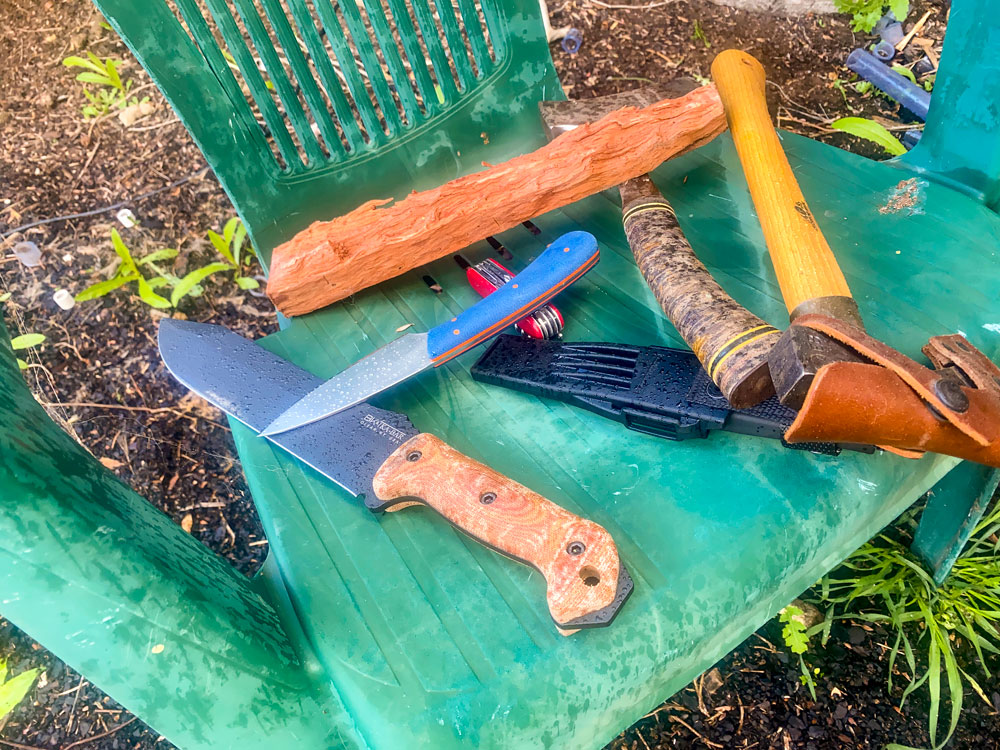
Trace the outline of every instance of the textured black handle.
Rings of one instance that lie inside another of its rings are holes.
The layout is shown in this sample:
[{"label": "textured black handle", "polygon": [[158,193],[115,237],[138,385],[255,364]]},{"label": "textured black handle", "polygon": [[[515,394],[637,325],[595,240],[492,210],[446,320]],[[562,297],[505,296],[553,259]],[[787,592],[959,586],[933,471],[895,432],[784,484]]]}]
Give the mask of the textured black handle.
[{"label": "textured black handle", "polygon": [[735,408],[748,408],[774,394],[767,362],[767,355],[781,333],[744,308],[725,292],[695,255],[680,228],[673,210],[649,178],[643,175],[620,185],[625,232],[639,268],[658,302],[683,339],[691,348],[715,383]]}]

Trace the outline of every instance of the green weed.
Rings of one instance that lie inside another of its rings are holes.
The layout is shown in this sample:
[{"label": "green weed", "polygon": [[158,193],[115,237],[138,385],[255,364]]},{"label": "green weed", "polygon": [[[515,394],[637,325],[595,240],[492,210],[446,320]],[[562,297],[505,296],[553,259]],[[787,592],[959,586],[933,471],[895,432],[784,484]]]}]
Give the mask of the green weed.
[{"label": "green weed", "polygon": [[[906,666],[902,671],[907,682],[900,699],[900,708],[911,694],[926,686],[929,703],[928,729],[932,746],[941,748],[953,735],[962,710],[965,685],[988,704],[992,705],[970,669],[959,665],[959,648],[971,658],[988,680],[992,676],[984,655],[1000,655],[1000,540],[1000,503],[979,522],[945,582],[939,587],[901,541],[882,534],[855,552],[834,575],[823,578],[817,588],[821,600],[831,607],[826,620],[847,619],[878,623],[890,627],[896,636],[888,658],[888,685],[891,691],[897,664],[901,657]],[[940,712],[950,702],[948,725],[944,738],[938,741]],[[886,750],[912,750],[900,745],[890,745]]]},{"label": "green weed", "polygon": [[14,677],[8,679],[8,670],[6,662],[0,658],[0,725],[13,710],[27,695],[34,683],[41,670],[36,668],[27,670]]},{"label": "green weed", "polygon": [[[246,240],[248,234],[238,217],[233,217],[224,225],[222,235],[210,230],[207,237],[225,262],[214,262],[190,271],[181,278],[163,265],[168,261],[172,263],[179,253],[173,248],[161,249],[135,260],[116,229],[111,229],[112,244],[119,259],[117,271],[112,278],[89,286],[74,297],[79,303],[102,297],[121,287],[134,283],[139,298],[149,306],[160,309],[175,307],[185,296],[199,296],[205,291],[201,285],[208,277],[219,272],[232,271],[235,283],[243,290],[258,289],[258,280],[243,275],[242,270],[248,259],[256,254]],[[168,288],[170,292],[169,299],[157,292]],[[143,269],[148,269],[156,274],[146,278]]]},{"label": "green weed", "polygon": [[[134,82],[130,79],[123,81],[118,70],[123,63],[107,57],[103,62],[92,52],[87,51],[87,58],[76,56],[69,56],[62,61],[64,66],[83,68],[83,72],[77,73],[76,80],[86,84],[93,84],[99,87],[93,92],[88,85],[83,85],[83,93],[91,103],[83,107],[82,112],[86,119],[105,115],[113,109],[122,109],[127,105],[139,103],[135,97],[129,102],[129,93]],[[147,101],[149,97],[144,97],[142,101]]]},{"label": "green weed", "polygon": [[803,610],[791,603],[779,612],[779,622],[783,623],[782,638],[787,648],[799,657],[800,675],[800,681],[809,691],[814,702],[817,698],[814,676],[819,676],[822,671],[818,668],[810,668],[806,662],[804,656],[808,650],[809,640],[816,633],[828,627],[824,621],[808,629]]},{"label": "green weed", "polygon": [[851,14],[853,31],[871,32],[884,13],[884,8],[888,7],[899,22],[904,21],[909,11],[909,0],[834,0],[834,6],[839,12]]},{"label": "green weed", "polygon": [[[46,340],[46,335],[35,333],[29,333],[14,337],[11,341],[11,346],[14,351],[18,351],[30,349],[38,346]],[[25,361],[18,357],[17,362],[20,369],[25,370],[31,366]]]},{"label": "green weed", "polygon": [[699,21],[695,19],[693,26],[692,40],[702,42],[706,48],[710,48],[711,45]]},{"label": "green weed", "polygon": [[829,123],[832,129],[839,130],[875,143],[880,146],[890,155],[898,156],[906,153],[906,149],[901,142],[897,139],[882,125],[872,120],[858,117],[844,117]]}]

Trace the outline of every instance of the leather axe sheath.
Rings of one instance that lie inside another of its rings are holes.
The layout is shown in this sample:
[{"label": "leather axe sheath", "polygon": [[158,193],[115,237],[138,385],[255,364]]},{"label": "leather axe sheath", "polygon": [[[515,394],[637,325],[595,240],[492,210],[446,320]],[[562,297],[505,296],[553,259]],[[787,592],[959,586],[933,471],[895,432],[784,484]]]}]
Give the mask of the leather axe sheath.
[{"label": "leather axe sheath", "polygon": [[[691,348],[712,380],[736,409],[748,408],[761,402],[774,393],[767,357],[780,332],[742,306],[723,290],[693,252],[680,227],[672,207],[646,174],[620,184],[624,230],[640,271],[661,307],[682,338]],[[547,136],[550,140],[575,127],[598,119],[611,111],[626,106],[645,106],[663,99],[682,96],[698,86],[693,80],[680,79],[669,83],[588,100],[540,102],[539,107]]]},{"label": "leather axe sheath", "polygon": [[857,353],[860,361],[837,361],[819,368],[798,415],[784,435],[787,442],[838,441],[874,444],[905,457],[918,458],[928,450],[1000,468],[1000,369],[960,334],[932,337],[923,349],[934,369],[924,366],[848,324],[832,318],[816,315],[803,315],[793,323],[829,337]]}]

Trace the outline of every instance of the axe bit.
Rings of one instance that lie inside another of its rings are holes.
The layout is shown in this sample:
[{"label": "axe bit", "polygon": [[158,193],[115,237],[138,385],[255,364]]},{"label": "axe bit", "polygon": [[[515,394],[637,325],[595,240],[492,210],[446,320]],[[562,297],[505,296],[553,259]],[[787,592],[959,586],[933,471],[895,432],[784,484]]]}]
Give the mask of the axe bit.
[{"label": "axe bit", "polygon": [[[647,175],[641,175],[620,185],[625,233],[640,270],[660,305],[683,339],[691,348],[711,378],[735,408],[745,408],[758,404],[774,393],[766,356],[781,333],[733,300],[714,279],[694,253],[682,232],[672,208]],[[645,107],[666,98],[678,97],[697,87],[693,81],[679,80],[671,83],[583,101],[540,102],[539,106],[547,137],[551,139],[575,127],[598,119],[613,110],[627,106]]]}]

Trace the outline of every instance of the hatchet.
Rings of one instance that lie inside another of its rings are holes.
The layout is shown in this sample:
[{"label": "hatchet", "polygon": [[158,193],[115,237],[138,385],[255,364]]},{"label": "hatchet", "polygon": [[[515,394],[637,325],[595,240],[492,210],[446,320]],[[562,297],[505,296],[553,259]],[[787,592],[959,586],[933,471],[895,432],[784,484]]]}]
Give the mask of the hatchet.
[{"label": "hatchet", "polygon": [[[619,184],[625,233],[639,269],[663,310],[682,338],[691,348],[713,381],[735,408],[745,408],[758,404],[774,393],[766,357],[780,332],[742,306],[723,290],[696,256],[684,236],[672,208],[647,175],[642,175]],[[551,140],[570,130],[603,117],[609,112],[628,106],[643,107],[662,99],[682,96],[698,86],[693,80],[678,80],[671,83],[588,100],[540,102],[539,107],[547,137]]]},{"label": "hatchet", "polygon": [[800,411],[784,437],[791,442],[811,440],[873,444],[914,459],[926,450],[1000,467],[1000,370],[965,338],[956,334],[932,337],[924,350],[934,368],[925,367],[867,334],[843,273],[806,203],[765,107],[765,71],[755,58],[737,49],[722,52],[712,64],[712,73],[724,105],[728,121],[792,325],[782,334],[769,355],[769,367],[779,400]]}]

